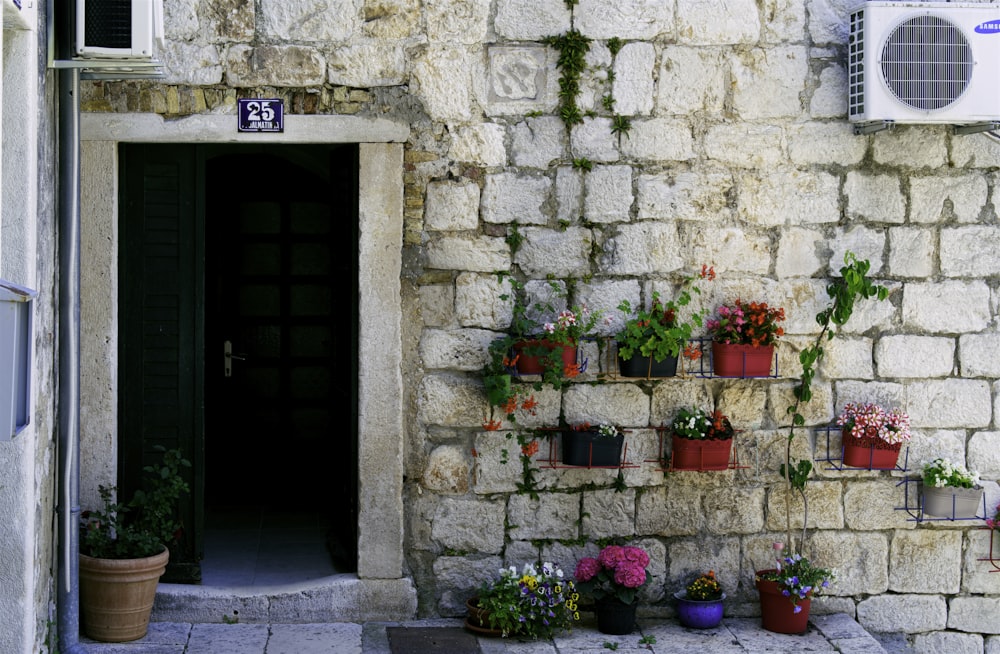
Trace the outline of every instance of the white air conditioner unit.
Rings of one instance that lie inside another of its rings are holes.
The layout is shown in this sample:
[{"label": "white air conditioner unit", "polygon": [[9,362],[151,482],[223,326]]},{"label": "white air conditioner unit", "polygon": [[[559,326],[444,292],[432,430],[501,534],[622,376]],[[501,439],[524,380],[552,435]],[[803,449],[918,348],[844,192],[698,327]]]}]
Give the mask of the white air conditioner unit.
[{"label": "white air conditioner unit", "polygon": [[162,0],[77,0],[76,23],[76,56],[87,58],[128,59],[149,59],[153,57],[154,40],[162,40]]},{"label": "white air conditioner unit", "polygon": [[886,2],[872,1],[856,7],[850,14],[850,40],[848,46],[848,112],[857,132],[874,131],[894,123],[980,125],[985,129],[993,128],[1000,118],[1000,4],[928,2]]}]

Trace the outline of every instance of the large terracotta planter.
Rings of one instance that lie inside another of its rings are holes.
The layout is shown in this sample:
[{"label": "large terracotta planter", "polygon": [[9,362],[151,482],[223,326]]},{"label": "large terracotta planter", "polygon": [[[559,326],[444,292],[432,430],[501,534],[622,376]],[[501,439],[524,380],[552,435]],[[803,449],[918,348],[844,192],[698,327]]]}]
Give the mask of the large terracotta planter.
[{"label": "large terracotta planter", "polygon": [[676,377],[678,356],[668,357],[658,363],[653,357],[646,357],[636,354],[629,359],[623,359],[620,355],[618,359],[619,373],[624,377],[654,378]]},{"label": "large terracotta planter", "polygon": [[979,510],[983,503],[983,487],[969,489],[946,486],[942,487],[933,487],[922,484],[922,514],[951,519],[967,519],[976,518]]},{"label": "large terracotta planter", "polygon": [[488,611],[478,607],[478,597],[474,597],[467,600],[466,604],[468,616],[465,621],[465,626],[468,630],[481,635],[502,637],[502,630],[491,627]]},{"label": "large terracotta planter", "polygon": [[760,346],[726,344],[713,342],[712,346],[714,375],[720,377],[770,377],[774,352],[774,345]]},{"label": "large terracotta planter", "polygon": [[637,603],[626,604],[616,598],[608,596],[598,600],[595,606],[598,628],[601,633],[611,635],[625,635],[631,633],[635,627]]},{"label": "large terracotta planter", "polygon": [[871,469],[895,469],[902,443],[892,445],[879,438],[872,438],[868,437],[860,438],[853,437],[846,428],[842,433],[843,455],[843,464],[852,467]]},{"label": "large terracotta planter", "polygon": [[95,640],[107,642],[125,642],[142,638],[146,634],[160,576],[164,573],[169,557],[169,552],[165,547],[162,553],[150,557],[135,559],[100,559],[81,554],[79,560],[80,613],[83,631],[89,637]]},{"label": "large terracotta planter", "polygon": [[683,626],[696,629],[707,629],[716,627],[721,623],[724,613],[723,601],[726,597],[724,593],[720,599],[714,600],[694,600],[687,597],[686,591],[680,591],[673,594],[677,602],[676,607],[678,619]]},{"label": "large terracotta planter", "polygon": [[671,467],[675,470],[696,470],[700,471],[715,470],[725,470],[729,467],[732,438],[723,440],[713,439],[694,439],[682,438],[674,434],[672,438],[672,463]]},{"label": "large terracotta planter", "polygon": [[543,348],[548,351],[557,349],[561,350],[561,358],[563,370],[576,363],[577,345],[567,345],[557,344],[542,340],[528,340],[517,342],[512,346],[517,357],[515,367],[519,374],[525,375],[532,374],[543,374],[545,370],[544,360],[546,356],[537,354],[529,355],[524,353],[525,348],[537,352],[536,348]]},{"label": "large terracotta planter", "polygon": [[761,579],[760,575],[775,572],[775,570],[764,570],[756,572],[755,584],[759,592],[760,599],[762,628],[776,633],[793,634],[806,632],[811,604],[811,597],[798,600],[798,606],[802,608],[797,614],[795,610],[795,604],[782,594],[777,582]]},{"label": "large terracotta planter", "polygon": [[601,467],[618,467],[620,463],[624,440],[624,435],[620,434],[616,436],[604,436],[593,430],[568,430],[563,433],[562,442],[563,463],[572,466]]}]

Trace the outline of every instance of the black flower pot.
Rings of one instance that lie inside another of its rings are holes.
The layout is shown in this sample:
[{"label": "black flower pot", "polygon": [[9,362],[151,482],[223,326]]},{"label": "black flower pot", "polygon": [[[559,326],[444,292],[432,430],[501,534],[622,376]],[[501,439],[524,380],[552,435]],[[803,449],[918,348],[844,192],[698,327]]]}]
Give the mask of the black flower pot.
[{"label": "black flower pot", "polygon": [[678,360],[677,356],[666,358],[662,361],[657,362],[654,357],[646,357],[636,354],[626,361],[619,355],[618,363],[621,376],[628,377],[653,378],[672,377],[676,375]]},{"label": "black flower pot", "polygon": [[624,440],[624,435],[620,434],[616,436],[604,436],[593,430],[582,431],[570,430],[563,433],[563,464],[574,466],[597,467],[619,467]]},{"label": "black flower pot", "polygon": [[637,603],[627,604],[613,597],[604,597],[596,602],[596,614],[599,631],[604,634],[613,635],[628,635],[634,630],[636,617]]}]

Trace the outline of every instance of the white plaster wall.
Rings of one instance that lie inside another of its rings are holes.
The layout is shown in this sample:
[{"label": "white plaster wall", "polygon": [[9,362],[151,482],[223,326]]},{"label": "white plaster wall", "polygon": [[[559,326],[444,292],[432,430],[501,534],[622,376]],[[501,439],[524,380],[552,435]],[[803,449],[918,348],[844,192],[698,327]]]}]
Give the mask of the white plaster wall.
[{"label": "white plaster wall", "polygon": [[36,28],[37,10],[35,1],[25,1],[20,9],[3,0],[2,77],[0,84],[0,237],[0,277],[39,292],[33,304],[34,335],[32,341],[30,423],[12,440],[0,440],[0,614],[3,618],[0,634],[0,652],[39,652],[47,636],[52,583],[54,455],[52,426],[53,386],[53,286],[51,248],[53,242],[51,204],[52,178],[43,172],[50,168],[48,136],[52,112],[40,82],[40,36]]}]

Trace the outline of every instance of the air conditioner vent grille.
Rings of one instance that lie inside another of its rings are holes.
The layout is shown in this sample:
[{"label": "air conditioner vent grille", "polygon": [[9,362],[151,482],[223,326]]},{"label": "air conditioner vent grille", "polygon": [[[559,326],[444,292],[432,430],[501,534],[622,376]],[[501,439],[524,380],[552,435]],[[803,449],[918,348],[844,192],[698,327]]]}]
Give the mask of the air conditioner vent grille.
[{"label": "air conditioner vent grille", "polygon": [[913,108],[930,111],[942,109],[956,101],[969,86],[974,64],[971,47],[961,29],[946,19],[935,16],[917,16],[899,24],[885,41],[880,62],[883,75],[889,89],[900,101]]},{"label": "air conditioner vent grille", "polygon": [[132,0],[85,0],[85,17],[84,34],[85,42],[88,47],[117,48],[131,49],[132,45]]}]

